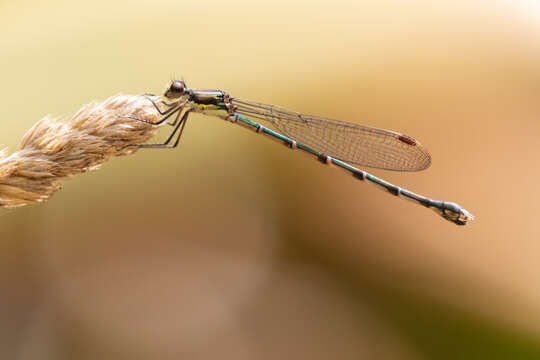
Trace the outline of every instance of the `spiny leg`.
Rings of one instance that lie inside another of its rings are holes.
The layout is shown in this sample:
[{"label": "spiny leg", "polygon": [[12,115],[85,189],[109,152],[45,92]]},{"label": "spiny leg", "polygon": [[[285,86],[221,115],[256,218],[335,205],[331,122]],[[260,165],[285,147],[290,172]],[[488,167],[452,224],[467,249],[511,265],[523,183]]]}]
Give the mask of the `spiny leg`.
[{"label": "spiny leg", "polygon": [[153,94],[144,94],[143,96],[151,102],[154,107],[161,115],[165,115],[167,114],[174,109],[174,105],[178,105],[179,101],[177,102],[168,103],[162,100],[161,99],[161,103],[169,107],[167,110],[163,111],[161,110],[154,100],[149,97],[151,97],[157,96]]},{"label": "spiny leg", "polygon": [[180,127],[180,132],[176,141],[177,144],[178,142],[188,117],[190,110],[186,110],[186,112],[184,113],[180,119],[179,118],[180,113],[178,113],[178,115],[174,121],[174,123],[176,126],[170,135],[164,143],[164,145],[168,145],[170,141],[171,141],[175,134],[178,130]]},{"label": "spiny leg", "polygon": [[[178,104],[178,102],[174,103],[175,102],[169,103],[165,102],[164,100],[161,100],[161,103],[167,106],[169,106],[169,110],[168,108],[164,113],[166,114],[171,108],[177,104]],[[167,122],[167,124],[171,126],[175,126],[177,121],[178,121],[178,117],[180,113],[178,115],[173,122]]]},{"label": "spiny leg", "polygon": [[[183,115],[172,132],[168,138],[164,143],[158,144],[148,144],[132,145],[140,148],[173,148],[177,147],[184,129],[189,114],[191,110],[187,110]],[[169,145],[172,139],[179,129],[180,130],[176,139],[173,145]]]},{"label": "spiny leg", "polygon": [[[120,118],[126,118],[134,120],[143,122],[154,125],[159,125],[161,124],[168,119],[173,115],[182,109],[182,106],[179,105],[179,106],[175,108],[162,118],[156,122],[148,121],[150,120],[140,119],[139,118],[132,116],[120,116]],[[168,123],[173,126],[176,124],[176,119],[173,123]],[[180,114],[179,112],[178,115]]]},{"label": "spiny leg", "polygon": [[192,110],[191,109],[187,110],[181,118],[180,117],[181,111],[180,111],[172,122],[167,122],[168,125],[173,126],[173,127],[177,125],[177,123],[179,120],[180,119],[180,121],[183,121],[184,117],[188,113]]},{"label": "spiny leg", "polygon": [[172,106],[176,103],[174,102],[168,103],[163,100],[161,100],[161,103],[167,106]]},{"label": "spiny leg", "polygon": [[173,144],[172,148],[176,148],[178,145],[183,132],[185,126],[187,122],[187,116],[186,116],[182,123],[182,125],[180,129],[179,133],[176,139],[174,144]]},{"label": "spiny leg", "polygon": [[[144,93],[143,96],[148,97],[154,97],[158,96],[158,95],[150,93]],[[168,103],[163,100],[161,100],[161,103],[167,106],[171,106],[176,103],[175,102],[169,103]]]}]

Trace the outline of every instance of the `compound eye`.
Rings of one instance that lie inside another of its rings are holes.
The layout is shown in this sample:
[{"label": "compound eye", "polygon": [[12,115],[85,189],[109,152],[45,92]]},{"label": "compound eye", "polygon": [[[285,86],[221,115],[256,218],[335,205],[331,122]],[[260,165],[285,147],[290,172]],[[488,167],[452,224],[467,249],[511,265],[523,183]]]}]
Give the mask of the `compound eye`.
[{"label": "compound eye", "polygon": [[170,99],[177,99],[184,95],[186,87],[184,81],[178,80],[176,80],[171,83],[170,84],[166,90],[164,96]]},{"label": "compound eye", "polygon": [[184,92],[185,88],[184,82],[182,81],[177,80],[173,82],[171,86],[171,91],[178,94],[182,94]]}]

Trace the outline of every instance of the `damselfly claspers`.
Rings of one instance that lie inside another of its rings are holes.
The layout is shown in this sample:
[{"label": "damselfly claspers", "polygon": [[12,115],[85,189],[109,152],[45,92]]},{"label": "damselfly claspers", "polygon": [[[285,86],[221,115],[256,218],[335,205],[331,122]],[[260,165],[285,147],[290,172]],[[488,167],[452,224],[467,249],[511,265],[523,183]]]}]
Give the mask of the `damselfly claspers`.
[{"label": "damselfly claspers", "polygon": [[[218,117],[243,126],[274,139],[293,149],[298,149],[316,157],[322,163],[336,166],[345,170],[358,179],[374,184],[393,195],[409,200],[433,210],[444,218],[458,225],[464,225],[470,220],[474,219],[473,215],[456,203],[434,200],[399,187],[353,166],[348,163],[389,170],[406,171],[418,171],[427,168],[431,162],[431,158],[426,148],[413,138],[397,132],[314,116],[302,114],[276,106],[238,99],[221,90],[201,90],[189,89],[183,80],[174,80],[168,84],[161,101],[157,103],[154,97],[147,97],[163,117],[158,122],[151,122],[140,119],[136,120],[158,125],[170,119],[175,119],[167,123],[174,128],[165,143],[133,145],[142,148],[173,148],[177,146],[190,113],[200,113]],[[262,120],[268,122],[283,134],[274,131],[253,120]]]}]

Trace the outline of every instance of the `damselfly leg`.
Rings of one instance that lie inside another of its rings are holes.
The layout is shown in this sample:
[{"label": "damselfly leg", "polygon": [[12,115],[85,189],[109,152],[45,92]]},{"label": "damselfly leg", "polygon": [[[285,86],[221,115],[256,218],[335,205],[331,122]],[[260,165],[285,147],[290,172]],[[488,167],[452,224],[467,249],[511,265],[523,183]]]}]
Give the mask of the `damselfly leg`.
[{"label": "damselfly leg", "polygon": [[[164,143],[150,144],[134,144],[133,146],[140,148],[176,148],[178,145],[188,118],[189,114],[191,110],[186,110],[180,119],[179,117],[180,111],[174,122],[176,125],[174,129]],[[177,135],[176,139],[173,144],[169,144],[174,137],[176,133]],[[163,122],[162,118],[159,122]]]},{"label": "damselfly leg", "polygon": [[175,107],[172,107],[166,111],[166,114],[159,121],[155,122],[143,119],[138,118],[133,116],[122,116],[119,118],[126,118],[130,119],[147,123],[153,125],[159,125],[166,121],[167,120],[176,113],[177,115],[175,119],[172,123],[166,123],[172,126],[175,126],[178,120],[180,114],[183,107],[179,104]]},{"label": "damselfly leg", "polygon": [[[163,111],[160,108],[152,98],[156,96],[157,95],[146,93],[143,96],[151,102],[154,107],[159,113],[161,115],[165,115],[174,110],[175,105],[179,105],[179,102],[176,102],[168,103],[163,100],[160,101],[161,103],[162,104],[169,107],[167,110]],[[169,125],[174,125],[170,123],[169,123]]]}]

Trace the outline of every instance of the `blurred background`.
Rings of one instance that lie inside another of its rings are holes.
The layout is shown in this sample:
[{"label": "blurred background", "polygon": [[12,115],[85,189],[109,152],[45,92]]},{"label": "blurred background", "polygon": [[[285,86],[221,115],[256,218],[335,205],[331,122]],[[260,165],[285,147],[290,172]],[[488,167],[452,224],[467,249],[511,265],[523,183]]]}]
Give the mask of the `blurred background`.
[{"label": "blurred background", "polygon": [[270,1],[46,1],[22,0],[0,2],[1,98],[0,144],[15,152],[24,133],[45,114],[68,117],[86,103],[120,93],[161,92],[168,80],[183,77],[191,88],[222,88],[237,97],[280,105],[299,111],[404,132],[428,146],[434,161],[430,169],[416,174],[365,169],[389,181],[432,198],[458,202],[478,217],[468,227],[457,227],[423,208],[395,198],[252,133],[218,119],[193,115],[176,150],[148,150],[110,161],[97,171],[73,178],[46,203],[0,212],[0,356],[5,359],[293,359],[540,359],[540,243],[538,230],[540,158],[540,6],[536,0],[478,1]]}]

